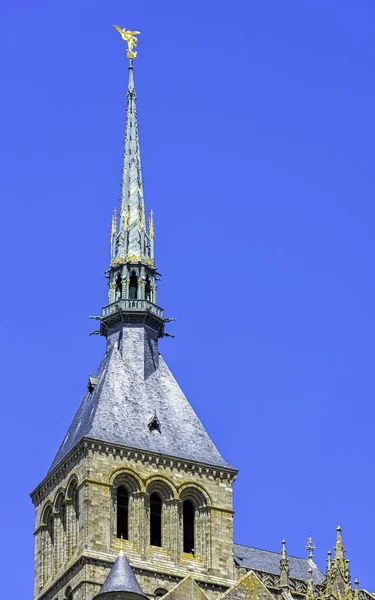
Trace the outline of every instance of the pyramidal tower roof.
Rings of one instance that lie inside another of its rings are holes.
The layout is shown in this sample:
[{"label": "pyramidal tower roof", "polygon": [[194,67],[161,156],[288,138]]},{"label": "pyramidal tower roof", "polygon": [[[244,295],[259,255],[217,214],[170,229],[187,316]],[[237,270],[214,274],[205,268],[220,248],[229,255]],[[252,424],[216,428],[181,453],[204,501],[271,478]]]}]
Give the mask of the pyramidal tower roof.
[{"label": "pyramidal tower roof", "polygon": [[144,600],[148,598],[143,592],[135,576],[126,556],[121,551],[117,558],[98,595],[95,596],[95,600],[100,600],[112,595],[114,593],[122,593],[120,597],[129,600]]},{"label": "pyramidal tower roof", "polygon": [[51,466],[50,472],[64,459],[71,450],[85,438],[114,444],[215,466],[231,468],[229,464],[223,459],[159,353],[158,339],[166,335],[165,324],[172,319],[165,319],[163,309],[158,306],[156,298],[158,275],[154,255],[154,223],[152,212],[146,226],[136,105],[136,99],[133,70],[137,32],[129,32],[116,27],[128,44],[129,72],[125,144],[121,199],[119,216],[116,211],[112,219],[111,242],[111,262],[107,274],[109,286],[108,303],[97,318],[100,322],[100,332],[107,340],[106,353],[94,378],[90,377],[87,392]]}]

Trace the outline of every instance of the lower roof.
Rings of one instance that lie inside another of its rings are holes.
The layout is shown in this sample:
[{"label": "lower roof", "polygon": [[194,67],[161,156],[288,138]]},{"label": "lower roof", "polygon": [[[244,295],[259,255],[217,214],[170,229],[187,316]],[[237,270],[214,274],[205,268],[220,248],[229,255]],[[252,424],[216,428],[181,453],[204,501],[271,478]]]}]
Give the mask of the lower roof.
[{"label": "lower roof", "polygon": [[[277,575],[280,573],[280,553],[270,551],[242,545],[238,544],[234,544],[234,552],[235,564],[240,567]],[[317,566],[311,559],[300,558],[292,556],[288,556],[289,565],[291,578],[307,581],[309,574],[309,569],[312,569],[313,582],[317,584],[323,583],[324,579],[324,575]]]}]

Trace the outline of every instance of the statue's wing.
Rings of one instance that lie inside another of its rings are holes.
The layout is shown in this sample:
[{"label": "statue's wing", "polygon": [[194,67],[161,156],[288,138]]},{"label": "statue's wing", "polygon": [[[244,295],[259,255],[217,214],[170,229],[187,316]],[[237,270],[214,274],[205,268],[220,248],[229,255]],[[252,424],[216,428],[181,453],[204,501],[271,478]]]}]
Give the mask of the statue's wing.
[{"label": "statue's wing", "polygon": [[117,25],[113,25],[113,26],[122,36],[123,34],[124,36],[125,30],[122,29],[118,26]]},{"label": "statue's wing", "polygon": [[138,35],[141,33],[138,31],[133,31],[129,32],[131,35]]}]

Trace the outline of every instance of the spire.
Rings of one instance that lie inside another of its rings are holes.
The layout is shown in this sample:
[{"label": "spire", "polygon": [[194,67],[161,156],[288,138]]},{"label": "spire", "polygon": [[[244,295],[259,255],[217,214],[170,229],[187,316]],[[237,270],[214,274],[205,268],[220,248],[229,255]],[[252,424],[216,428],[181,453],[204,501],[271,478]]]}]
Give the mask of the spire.
[{"label": "spire", "polygon": [[118,257],[125,258],[127,254],[141,257],[146,255],[145,220],[144,192],[142,178],[141,162],[136,103],[136,95],[134,83],[134,74],[133,59],[129,59],[129,73],[127,97],[126,127],[121,197],[121,214],[118,241]]},{"label": "spire", "polygon": [[149,254],[146,250],[148,246],[146,236],[144,195],[142,177],[140,146],[139,142],[135,87],[134,82],[134,59],[137,53],[133,50],[137,44],[136,36],[140,32],[131,32],[114,27],[121,33],[122,37],[128,44],[129,71],[127,97],[126,124],[123,170],[122,174],[121,203],[119,230],[112,244],[112,264],[119,264],[125,262],[127,255],[135,257],[140,260]]},{"label": "spire", "polygon": [[95,596],[95,600],[104,600],[108,597],[113,597],[109,594],[116,593],[116,599],[121,600],[146,600],[147,596],[143,592],[126,557],[121,550],[116,560],[99,593]]},{"label": "spire", "polygon": [[289,563],[287,555],[286,545],[286,541],[282,539],[282,545],[280,563],[280,587],[285,588],[289,587]]},{"label": "spire", "polygon": [[334,563],[335,569],[340,571],[345,581],[350,581],[349,562],[345,557],[345,553],[346,551],[343,544],[342,534],[342,530],[339,525],[336,530],[337,532],[335,551]]},{"label": "spire", "polygon": [[111,329],[121,323],[142,323],[150,326],[157,331],[160,338],[164,335],[164,314],[162,309],[157,306],[156,291],[157,276],[154,258],[154,220],[152,210],[148,220],[146,214],[142,176],[141,160],[136,103],[136,94],[134,80],[134,60],[137,55],[135,51],[138,41],[137,36],[140,32],[130,31],[114,26],[128,44],[128,80],[125,139],[121,191],[121,204],[118,214],[114,213],[112,220],[111,239],[111,263],[108,272],[109,291],[108,304],[102,311],[100,334],[107,336]]},{"label": "spire", "polygon": [[328,599],[331,595],[342,596],[351,600],[352,594],[352,590],[350,581],[349,562],[345,557],[345,550],[342,537],[342,530],[339,525],[336,530],[337,532],[336,537],[335,554],[333,559],[331,556],[331,552],[328,552],[327,567],[325,581],[325,592],[324,596]]}]

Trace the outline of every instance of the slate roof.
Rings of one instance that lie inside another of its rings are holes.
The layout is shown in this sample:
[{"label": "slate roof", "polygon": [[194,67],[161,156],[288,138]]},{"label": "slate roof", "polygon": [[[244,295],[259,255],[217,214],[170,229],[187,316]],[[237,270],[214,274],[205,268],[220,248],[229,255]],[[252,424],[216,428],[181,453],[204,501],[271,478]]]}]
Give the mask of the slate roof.
[{"label": "slate roof", "polygon": [[[92,391],[87,392],[76,414],[65,438],[53,462],[50,470],[57,466],[83,437],[176,457],[193,460],[200,463],[230,468],[229,464],[223,459],[158,351],[157,334],[147,327],[128,325],[112,333],[107,340],[107,350],[96,375],[97,384]],[[160,425],[160,431],[149,429],[149,424],[155,415]]]},{"label": "slate roof", "polygon": [[[279,574],[280,570],[280,553],[263,550],[238,544],[234,544],[234,555],[236,565],[256,571],[261,571],[273,574]],[[307,581],[309,568],[312,568],[313,582],[319,584],[323,583],[324,575],[312,560],[290,556],[288,556],[289,565],[291,578]]]},{"label": "slate roof", "polygon": [[121,552],[117,558],[99,593],[95,598],[99,600],[102,595],[113,592],[122,592],[130,594],[136,594],[141,600],[148,598],[143,592],[125,555]]}]

